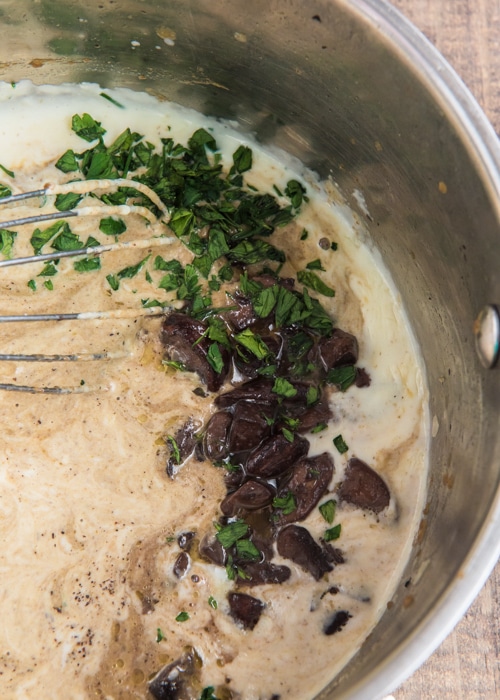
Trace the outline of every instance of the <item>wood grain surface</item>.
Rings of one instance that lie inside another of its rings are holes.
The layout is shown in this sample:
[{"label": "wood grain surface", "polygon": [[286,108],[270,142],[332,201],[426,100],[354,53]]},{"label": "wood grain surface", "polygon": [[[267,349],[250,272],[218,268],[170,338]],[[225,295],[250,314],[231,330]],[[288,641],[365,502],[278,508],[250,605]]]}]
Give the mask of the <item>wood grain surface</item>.
[{"label": "wood grain surface", "polygon": [[[424,665],[393,694],[394,700],[494,700],[500,697],[500,564],[498,564],[480,595],[454,631]],[[424,33],[453,67],[480,104],[498,134],[500,134],[500,0],[392,0],[393,4]]]}]

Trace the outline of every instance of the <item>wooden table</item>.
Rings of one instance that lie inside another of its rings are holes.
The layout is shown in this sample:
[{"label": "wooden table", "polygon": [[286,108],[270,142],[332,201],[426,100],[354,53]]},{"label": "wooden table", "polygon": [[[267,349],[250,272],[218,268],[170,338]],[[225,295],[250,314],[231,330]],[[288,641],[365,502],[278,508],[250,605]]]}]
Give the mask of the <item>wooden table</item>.
[{"label": "wooden table", "polygon": [[[498,564],[480,595],[455,630],[427,662],[392,695],[396,700],[496,700],[500,695],[500,564]],[[474,95],[496,130],[500,135],[500,0],[392,0],[393,4],[425,34],[454,68]]]}]

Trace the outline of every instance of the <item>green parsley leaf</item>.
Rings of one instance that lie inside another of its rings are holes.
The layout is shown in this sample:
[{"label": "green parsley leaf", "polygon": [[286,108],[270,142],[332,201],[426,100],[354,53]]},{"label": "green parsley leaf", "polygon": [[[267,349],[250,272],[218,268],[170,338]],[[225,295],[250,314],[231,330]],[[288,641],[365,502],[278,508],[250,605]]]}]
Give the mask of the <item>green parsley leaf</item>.
[{"label": "green parsley leaf", "polygon": [[243,241],[238,244],[228,253],[228,257],[235,262],[248,265],[257,263],[266,260],[271,260],[281,262],[285,262],[286,257],[284,253],[267,242],[260,239],[255,239],[251,241],[247,240]]},{"label": "green parsley leaf", "polygon": [[214,694],[214,690],[215,690],[213,686],[210,686],[203,689],[201,694],[199,700],[218,700],[216,696]]},{"label": "green parsley leaf", "polygon": [[249,329],[246,329],[233,337],[241,345],[251,352],[257,359],[262,360],[268,357],[271,353],[270,349],[263,340]]},{"label": "green parsley leaf", "polygon": [[127,279],[135,277],[140,271],[150,257],[150,254],[136,264],[125,268],[124,268],[118,272],[116,276],[119,280],[127,278]]},{"label": "green parsley leaf", "polygon": [[306,190],[301,183],[296,180],[291,179],[287,184],[285,190],[285,194],[291,201],[292,205],[295,209],[299,208],[304,200],[307,201],[307,197],[304,197]]},{"label": "green parsley leaf", "polygon": [[327,428],[327,424],[324,422],[320,422],[322,423],[319,423],[311,429],[311,433],[315,434],[320,432],[326,429]]},{"label": "green parsley leaf", "polygon": [[124,109],[125,107],[115,99],[103,92],[101,92],[100,95],[102,97],[119,108]]},{"label": "green parsley leaf", "polygon": [[325,531],[324,538],[325,541],[328,542],[335,540],[339,538],[341,533],[341,524],[339,524]]},{"label": "green parsley leaf", "polygon": [[208,239],[208,254],[213,262],[230,251],[227,243],[225,235],[223,231],[214,227],[210,229]]},{"label": "green parsley leaf", "polygon": [[154,269],[159,270],[173,272],[178,275],[183,274],[183,268],[181,264],[178,260],[164,260],[161,256],[157,255],[154,261]]},{"label": "green parsley leaf", "polygon": [[337,506],[336,500],[330,499],[319,506],[319,510],[324,519],[330,524],[332,524],[335,516],[336,510],[336,504]]},{"label": "green parsley leaf", "polygon": [[304,228],[302,231],[300,238],[300,240],[306,240],[308,237],[308,231]]},{"label": "green parsley leaf", "polygon": [[313,386],[309,386],[307,392],[306,396],[306,400],[307,406],[310,406],[316,404],[319,399],[319,390],[317,387]]},{"label": "green parsley leaf", "polygon": [[51,240],[55,236],[62,231],[66,232],[70,232],[67,222],[59,220],[54,223],[44,230],[35,229],[30,239],[30,242],[36,255],[38,255],[42,250],[43,246]]},{"label": "green parsley leaf", "polygon": [[101,127],[101,123],[95,120],[88,114],[84,113],[82,116],[74,115],[72,119],[72,130],[81,138],[88,142],[91,142],[99,138],[106,133],[105,129]]},{"label": "green parsley leaf", "polygon": [[106,235],[114,236],[119,235],[126,231],[127,228],[125,222],[121,219],[110,216],[105,218],[101,219],[99,225],[99,229]]},{"label": "green parsley leaf", "polygon": [[336,242],[332,242],[330,247],[332,251],[336,251],[338,248],[338,244]]},{"label": "green parsley leaf", "polygon": [[304,270],[297,273],[297,277],[298,281],[304,285],[325,296],[330,297],[335,297],[335,291],[324,283],[314,272]]},{"label": "green parsley leaf", "polygon": [[40,272],[38,276],[41,277],[50,277],[55,275],[58,273],[58,269],[53,261],[49,261],[43,268],[41,272]]},{"label": "green parsley leaf", "polygon": [[240,519],[233,522],[223,527],[217,532],[216,536],[222,546],[227,549],[234,545],[238,540],[243,538],[247,535],[249,527],[246,522]]},{"label": "green parsley leaf", "polygon": [[220,349],[217,343],[213,342],[209,347],[207,354],[207,360],[216,373],[220,374],[224,368],[224,364]]},{"label": "green parsley leaf", "polygon": [[107,274],[106,279],[109,285],[113,291],[117,291],[120,283],[116,276],[112,274]]},{"label": "green parsley leaf", "polygon": [[251,169],[252,167],[252,150],[246,146],[240,145],[233,154],[233,158],[234,170],[239,173],[242,173]]},{"label": "green parsley leaf", "polygon": [[285,438],[291,443],[293,443],[295,438],[294,434],[290,429],[283,427],[282,429],[282,433]]},{"label": "green parsley leaf", "polygon": [[250,539],[241,539],[236,542],[236,550],[238,555],[243,559],[251,561],[259,560],[261,557],[261,553],[253,543]]},{"label": "green parsley leaf", "polygon": [[157,628],[156,641],[158,643],[159,643],[166,638],[165,637],[161,629],[162,628]]},{"label": "green parsley leaf", "polygon": [[207,131],[202,127],[194,132],[188,141],[188,146],[192,151],[197,152],[204,151],[205,147],[213,151],[217,150],[217,145],[215,140],[213,136]]},{"label": "green parsley leaf", "polygon": [[95,257],[91,258],[84,258],[80,260],[74,262],[73,266],[76,272],[88,272],[97,270],[101,268],[101,261],[99,257]]},{"label": "green parsley leaf", "polygon": [[209,605],[215,610],[217,610],[218,606],[217,600],[212,596],[209,596],[208,601]]},{"label": "green parsley leaf", "polygon": [[306,264],[306,269],[310,270],[314,270],[325,271],[325,269],[322,265],[320,259],[316,259]]},{"label": "green parsley leaf", "polygon": [[183,611],[176,616],[175,620],[178,622],[183,622],[188,620],[189,619],[189,615],[187,612]]},{"label": "green parsley leaf", "polygon": [[257,315],[262,318],[266,318],[273,310],[277,302],[279,293],[279,285],[271,285],[273,286],[261,290],[257,295],[253,301],[253,307]]},{"label": "green parsley leaf", "polygon": [[168,225],[178,238],[179,237],[191,234],[195,221],[195,216],[190,210],[180,208],[173,212]]},{"label": "green parsley leaf", "polygon": [[11,170],[10,170],[1,164],[0,165],[0,169],[12,178],[15,178],[15,173]]},{"label": "green parsley leaf", "polygon": [[280,497],[274,497],[272,503],[273,507],[281,510],[284,515],[288,515],[295,511],[297,506],[295,497],[292,492],[287,492],[284,496]]},{"label": "green parsley leaf", "polygon": [[92,157],[90,164],[86,173],[86,177],[88,180],[97,179],[104,179],[113,178],[116,174],[116,170],[113,164],[112,158],[107,152],[96,152]]},{"label": "green parsley leaf", "polygon": [[287,398],[291,398],[297,395],[297,389],[286,379],[278,376],[275,380],[272,391],[282,397]]},{"label": "green parsley leaf", "polygon": [[345,367],[340,367],[329,370],[327,374],[326,381],[330,384],[335,384],[343,393],[354,383],[356,376],[356,368],[353,366],[343,366]]},{"label": "green parsley leaf", "polygon": [[55,203],[55,207],[60,211],[68,211],[74,208],[82,200],[82,195],[74,193],[69,193],[67,194],[60,194],[56,196]]},{"label": "green parsley leaf", "polygon": [[181,457],[179,447],[174,437],[168,434],[167,439],[170,444],[171,454],[173,460],[176,465],[181,465]]},{"label": "green parsley leaf", "polygon": [[79,170],[79,166],[77,161],[76,156],[73,150],[69,149],[61,156],[55,164],[55,167],[65,173],[71,172]]},{"label": "green parsley leaf", "polygon": [[50,291],[53,291],[53,283],[51,279],[47,279],[49,280],[45,280],[44,283],[43,282],[45,288]]},{"label": "green parsley leaf", "polygon": [[31,290],[35,292],[37,288],[36,285],[36,281],[33,279],[32,279],[28,281],[27,285]]},{"label": "green parsley leaf", "polygon": [[340,454],[343,454],[349,450],[348,446],[345,442],[341,434],[338,434],[333,440],[333,442],[335,446]]},{"label": "green parsley leaf", "polygon": [[6,259],[10,259],[12,256],[12,251],[15,239],[17,236],[16,232],[5,229],[0,230],[0,250],[3,254]]},{"label": "green parsley leaf", "polygon": [[147,298],[149,299],[141,299],[141,303],[143,308],[163,307],[163,305],[159,300],[155,299],[151,299]]},{"label": "green parsley leaf", "polygon": [[68,225],[65,223],[61,231],[53,241],[52,244],[52,248],[58,251],[67,251],[83,249],[85,244],[80,240],[78,236],[71,231]]}]

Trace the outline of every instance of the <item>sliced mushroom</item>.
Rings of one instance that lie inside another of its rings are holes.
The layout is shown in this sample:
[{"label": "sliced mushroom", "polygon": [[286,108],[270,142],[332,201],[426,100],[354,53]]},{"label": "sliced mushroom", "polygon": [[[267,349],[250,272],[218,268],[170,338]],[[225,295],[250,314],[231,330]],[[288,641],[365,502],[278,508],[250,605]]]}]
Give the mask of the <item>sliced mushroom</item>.
[{"label": "sliced mushroom", "polygon": [[240,401],[256,402],[260,405],[277,405],[278,401],[278,396],[272,392],[274,381],[263,377],[259,377],[244,383],[232,390],[216,397],[214,403],[220,408],[227,408],[233,406]]},{"label": "sliced mushroom", "polygon": [[383,479],[370,467],[364,462],[357,458],[351,458],[347,465],[344,479],[340,485],[338,492],[339,499],[352,504],[360,508],[378,513],[385,509],[389,504],[390,500],[390,491]]},{"label": "sliced mushroom", "polygon": [[167,472],[169,476],[174,476],[179,465],[183,463],[195,450],[197,443],[196,430],[197,432],[198,427],[190,417],[184,424],[175,434],[174,438],[176,446],[179,452],[179,461],[174,457],[172,445],[170,445],[171,455],[167,463]]},{"label": "sliced mushroom", "polygon": [[336,367],[356,364],[358,357],[358,343],[355,336],[335,327],[330,338],[320,340],[317,351],[319,359],[323,367],[326,371]]},{"label": "sliced mushroom", "polygon": [[227,559],[227,555],[223,547],[215,535],[207,534],[201,541],[199,547],[199,554],[204,559],[219,566],[225,566]]},{"label": "sliced mushroom", "polygon": [[348,621],[352,616],[349,612],[344,610],[340,610],[335,612],[325,623],[323,627],[323,631],[325,635],[329,636],[334,634],[344,628]]},{"label": "sliced mushroom", "polygon": [[238,308],[229,308],[227,311],[223,311],[223,317],[235,331],[240,331],[245,329],[254,323],[258,319],[250,299],[239,291],[236,291],[232,297],[232,302],[230,306],[235,306]]},{"label": "sliced mushroom", "polygon": [[190,682],[195,670],[195,656],[193,650],[185,654],[175,661],[161,669],[157,675],[150,682],[148,688],[152,696],[157,700],[191,700],[194,695]]},{"label": "sliced mushroom", "polygon": [[313,509],[326,491],[334,473],[334,465],[332,457],[326,452],[312,458],[302,458],[294,465],[292,475],[290,479],[277,495],[283,498],[287,493],[291,493],[295,499],[296,507],[290,514],[279,513],[278,525],[283,525],[293,522],[303,520]]},{"label": "sliced mushroom", "polygon": [[216,372],[209,363],[208,357],[211,341],[204,337],[207,327],[204,323],[179,312],[173,312],[167,316],[163,322],[160,337],[168,358],[172,360],[182,362],[188,370],[196,372],[211,392],[217,391],[222,386],[229,368],[229,352],[224,348],[220,348],[223,361],[223,367],[220,373]]},{"label": "sliced mushroom", "polygon": [[266,507],[272,502],[274,495],[273,489],[269,486],[257,481],[250,480],[247,481],[235,491],[227,496],[221,503],[220,507],[223,514],[227,516],[233,516],[237,514],[241,511],[255,510]]},{"label": "sliced mushroom", "polygon": [[249,475],[256,476],[263,478],[271,478],[279,476],[285,473],[291,469],[297,460],[306,455],[309,448],[309,441],[299,436],[295,436],[291,443],[283,434],[279,434],[266,440],[257,448],[251,452],[245,464],[246,471]]},{"label": "sliced mushroom", "polygon": [[258,622],[265,607],[264,603],[258,599],[245,593],[229,592],[228,599],[231,617],[245,629],[252,631]]},{"label": "sliced mushroom", "polygon": [[262,440],[270,434],[270,424],[266,421],[265,408],[257,404],[240,401],[235,405],[232,423],[230,429],[228,439],[228,448],[230,453],[235,454],[249,451],[259,445]]},{"label": "sliced mushroom", "polygon": [[242,568],[246,578],[238,578],[236,581],[237,585],[244,586],[250,586],[266,584],[281,584],[290,578],[291,574],[291,570],[287,566],[274,564],[266,560],[259,562],[255,562],[244,564]]},{"label": "sliced mushroom", "polygon": [[173,571],[175,578],[181,579],[185,575],[188,570],[190,563],[190,558],[187,552],[183,551],[178,555],[174,564]]},{"label": "sliced mushroom", "polygon": [[298,432],[303,433],[309,432],[314,428],[332,419],[333,414],[327,399],[326,398],[321,400],[316,404],[306,409],[299,417],[299,421]]},{"label": "sliced mushroom", "polygon": [[203,451],[206,457],[213,461],[218,461],[223,459],[229,455],[229,451],[227,441],[232,419],[232,414],[226,411],[217,411],[210,419],[207,425],[203,439]]},{"label": "sliced mushroom", "polygon": [[318,580],[327,572],[332,571],[333,567],[329,562],[323,550],[315,541],[307,529],[297,525],[289,525],[279,532],[277,539],[277,547],[279,554],[295,563]]}]

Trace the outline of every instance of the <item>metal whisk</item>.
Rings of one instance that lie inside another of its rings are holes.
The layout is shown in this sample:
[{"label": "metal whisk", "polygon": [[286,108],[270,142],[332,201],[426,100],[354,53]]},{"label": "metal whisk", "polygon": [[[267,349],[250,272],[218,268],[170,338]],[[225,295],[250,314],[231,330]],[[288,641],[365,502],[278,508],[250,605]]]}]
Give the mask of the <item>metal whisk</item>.
[{"label": "metal whisk", "polygon": [[[159,220],[168,224],[170,217],[168,209],[154,191],[145,184],[130,179],[103,179],[78,181],[57,185],[47,185],[41,189],[11,195],[0,199],[0,206],[20,202],[38,197],[46,197],[71,193],[82,195],[123,187],[132,188],[144,195],[158,208],[161,213],[159,219],[147,208],[133,204],[127,205],[85,206],[65,211],[53,211],[30,216],[11,219],[0,223],[0,230],[15,228],[25,225],[66,218],[85,216],[102,216],[103,212],[108,216],[126,216],[137,213],[151,223],[155,223]],[[139,249],[170,244],[177,239],[171,236],[157,236],[152,238],[103,245],[71,250],[8,259],[0,261],[0,268],[57,260],[77,256],[96,256],[106,252],[130,249]],[[168,306],[148,308],[67,313],[0,315],[0,323],[21,322],[39,322],[81,320],[119,319],[160,316],[172,308]],[[126,356],[125,352],[99,352],[93,353],[59,354],[0,354],[0,361],[31,362],[55,362],[109,360]],[[54,394],[85,393],[93,389],[85,385],[72,387],[46,386],[41,387],[20,385],[9,383],[0,383],[0,390],[34,393]]]}]

